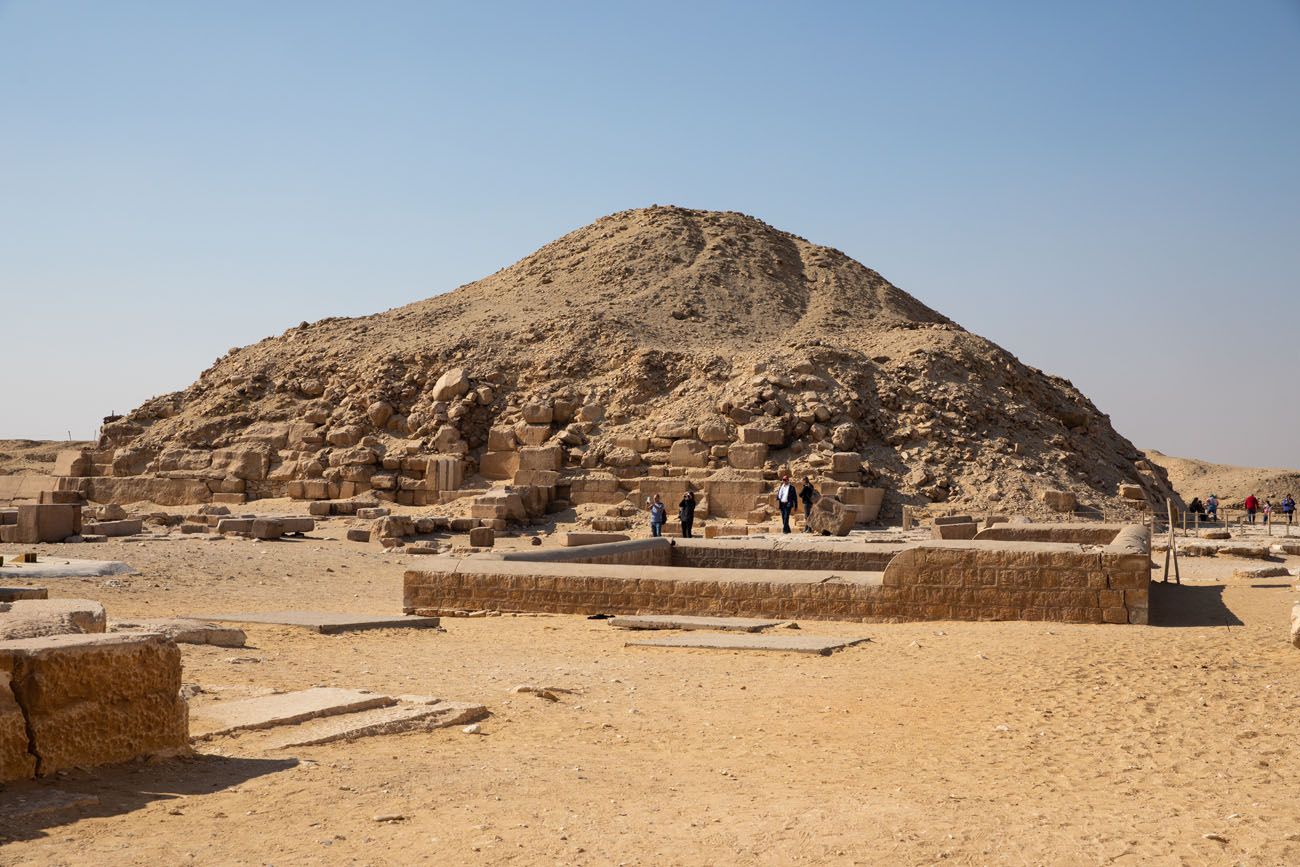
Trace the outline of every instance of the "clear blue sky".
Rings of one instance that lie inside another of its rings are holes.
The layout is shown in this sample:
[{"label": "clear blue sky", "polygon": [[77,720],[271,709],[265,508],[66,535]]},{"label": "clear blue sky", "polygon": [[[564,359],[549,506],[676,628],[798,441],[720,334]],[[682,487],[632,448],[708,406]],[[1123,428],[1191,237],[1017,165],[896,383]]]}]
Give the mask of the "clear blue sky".
[{"label": "clear blue sky", "polygon": [[455,287],[503,267],[557,236],[612,211],[658,203],[744,211],[814,241],[841,248],[946,315],[1082,388],[1138,446],[1242,464],[1300,466],[1297,330],[1300,318],[1300,6],[1293,0],[1090,2],[627,3],[31,2],[0,3],[0,437],[90,437],[101,416],[188,384],[221,353],[309,319],[374,312]]}]

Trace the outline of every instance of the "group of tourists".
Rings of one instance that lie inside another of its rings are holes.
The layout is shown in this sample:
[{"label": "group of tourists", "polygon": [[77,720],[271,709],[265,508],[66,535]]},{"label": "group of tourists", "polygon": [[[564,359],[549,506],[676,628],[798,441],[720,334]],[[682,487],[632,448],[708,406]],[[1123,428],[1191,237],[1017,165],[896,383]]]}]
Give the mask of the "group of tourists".
[{"label": "group of tourists", "polygon": [[[802,503],[805,520],[804,532],[811,532],[810,519],[813,504],[819,496],[809,477],[805,476],[802,481],[802,487],[797,490],[788,475],[784,475],[776,493],[777,504],[781,515],[783,533],[790,534],[790,515],[798,504]],[[691,538],[697,501],[693,492],[687,490],[678,505],[678,518],[682,538]],[[648,501],[652,537],[660,537],[667,522],[667,508],[660,494],[655,493]]]},{"label": "group of tourists", "polygon": [[[1269,524],[1275,508],[1269,499],[1260,500],[1253,492],[1244,499],[1243,506],[1249,524],[1255,524],[1258,517],[1262,516],[1262,523]],[[1199,497],[1193,499],[1188,508],[1188,513],[1197,516],[1197,520],[1218,521],[1219,500],[1217,495],[1212,494],[1203,503]],[[1289,492],[1280,502],[1280,511],[1285,522],[1289,525],[1293,522],[1297,503]]]}]

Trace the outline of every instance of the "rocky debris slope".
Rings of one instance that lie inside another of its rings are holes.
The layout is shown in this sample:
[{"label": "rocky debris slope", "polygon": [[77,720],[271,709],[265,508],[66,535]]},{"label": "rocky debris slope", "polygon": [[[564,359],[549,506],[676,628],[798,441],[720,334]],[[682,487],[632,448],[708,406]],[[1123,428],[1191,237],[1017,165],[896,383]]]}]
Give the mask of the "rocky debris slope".
[{"label": "rocky debris slope", "polygon": [[375,491],[420,504],[477,473],[501,480],[534,471],[574,474],[603,469],[620,478],[703,473],[724,468],[771,478],[777,469],[888,489],[887,512],[906,502],[1041,511],[1043,489],[1075,492],[1081,505],[1123,507],[1117,486],[1135,483],[1152,502],[1171,493],[1164,478],[1071,383],[1025,365],[1005,350],[965,330],[848,257],[740,214],[654,207],[614,214],[567,235],[500,272],[447,293],[368,317],[324,319],[227,353],[186,390],[156,398],[104,426],[100,446],[73,475],[148,475],[206,481],[212,491],[322,499]]}]

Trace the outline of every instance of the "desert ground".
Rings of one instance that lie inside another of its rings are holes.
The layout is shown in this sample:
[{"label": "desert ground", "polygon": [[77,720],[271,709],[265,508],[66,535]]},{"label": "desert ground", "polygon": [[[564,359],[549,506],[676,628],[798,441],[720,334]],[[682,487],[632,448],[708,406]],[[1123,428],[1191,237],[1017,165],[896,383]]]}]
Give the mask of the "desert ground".
[{"label": "desert ground", "polygon": [[[828,656],[625,647],[630,634],[576,615],[444,618],[444,631],[385,630],[328,636],[284,627],[249,626],[244,649],[183,645],[184,682],[201,688],[197,701],[325,684],[481,702],[492,711],[476,735],[453,728],[288,750],[266,750],[254,734],[199,742],[192,757],[69,773],[0,790],[0,864],[405,864],[923,864],[1283,864],[1300,862],[1300,783],[1288,770],[1300,727],[1300,654],[1287,642],[1294,578],[1243,580],[1232,572],[1260,561],[1184,557],[1182,586],[1157,585],[1150,627],[1017,622],[870,624],[803,621],[803,633],[870,637],[871,641]],[[294,608],[375,613],[399,611],[403,570],[422,559],[340,540],[344,523],[332,520],[306,539],[274,541],[113,541],[41,550],[130,563],[138,575],[45,581],[53,596],[94,597],[115,617]],[[95,796],[99,803],[15,820],[14,811],[51,790]],[[554,702],[510,690],[521,683],[572,689]]]}]

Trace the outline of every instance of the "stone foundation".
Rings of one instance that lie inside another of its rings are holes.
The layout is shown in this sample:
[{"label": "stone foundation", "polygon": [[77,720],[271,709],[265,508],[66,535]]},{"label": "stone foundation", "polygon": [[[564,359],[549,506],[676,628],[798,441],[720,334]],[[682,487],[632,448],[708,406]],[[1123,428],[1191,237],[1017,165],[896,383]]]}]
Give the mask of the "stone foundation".
[{"label": "stone foundation", "polygon": [[1147,534],[1141,527],[1124,527],[1105,548],[1090,550],[1076,544],[1021,542],[934,541],[908,546],[866,546],[847,543],[790,546],[768,543],[654,539],[570,549],[465,558],[446,570],[411,570],[404,577],[405,609],[532,611],[580,614],[657,614],[851,620],[1039,620],[1088,623],[1147,623],[1149,558]]}]

